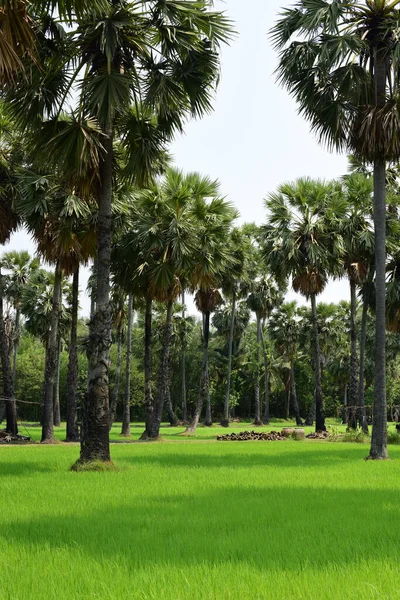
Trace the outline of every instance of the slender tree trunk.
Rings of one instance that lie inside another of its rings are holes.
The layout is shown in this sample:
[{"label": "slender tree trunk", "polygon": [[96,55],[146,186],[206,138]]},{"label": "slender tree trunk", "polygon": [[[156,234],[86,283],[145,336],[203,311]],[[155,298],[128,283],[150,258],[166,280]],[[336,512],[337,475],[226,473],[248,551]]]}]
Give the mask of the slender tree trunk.
[{"label": "slender tree trunk", "polygon": [[296,425],[303,426],[303,423],[300,414],[297,397],[297,391],[295,377],[294,365],[292,360],[291,364],[290,387],[291,391],[291,395],[293,410],[295,417],[296,421]]},{"label": "slender tree trunk", "polygon": [[255,404],[255,412],[254,425],[262,425],[261,414],[260,387],[260,350],[261,328],[261,321],[258,315],[256,315],[257,323],[257,352],[256,357],[257,363],[255,377],[255,386],[254,390]]},{"label": "slender tree trunk", "polygon": [[368,311],[369,301],[369,289],[368,287],[364,297],[362,314],[360,338],[360,365],[359,378],[358,399],[358,403],[360,415],[360,426],[365,434],[369,434],[364,395],[365,393],[364,387],[365,375],[365,352],[367,328]]},{"label": "slender tree trunk", "polygon": [[66,442],[74,442],[79,440],[79,436],[77,414],[78,371],[77,336],[79,297],[79,266],[73,274],[72,289],[72,306],[69,357],[67,380],[66,432]]},{"label": "slender tree trunk", "polygon": [[311,296],[314,341],[315,363],[314,367],[315,369],[315,394],[316,416],[316,431],[326,431],[324,410],[323,407],[323,402],[321,378],[321,361],[319,341],[317,316],[316,297],[314,293]]},{"label": "slender tree trunk", "polygon": [[207,383],[206,390],[207,388],[206,405],[206,413],[205,418],[204,425],[208,427],[211,427],[213,423],[212,420],[211,399],[210,387],[209,382],[209,375],[208,364],[207,367]]},{"label": "slender tree trunk", "polygon": [[41,443],[50,443],[54,442],[54,390],[57,374],[58,335],[58,325],[60,309],[60,305],[62,278],[62,272],[59,264],[57,263],[55,270],[54,287],[52,305],[50,329],[46,346],[43,408],[42,419],[42,432]]},{"label": "slender tree trunk", "polygon": [[[182,366],[182,414],[183,422],[186,423],[188,422],[187,399],[186,373],[186,331],[184,328],[184,333],[183,346],[181,358],[182,363],[181,368]],[[182,295],[182,303],[183,307],[182,314],[182,319],[184,327],[186,323],[185,304],[185,291],[183,288]]]},{"label": "slender tree trunk", "polygon": [[222,418],[221,425],[227,428],[229,425],[229,418],[230,396],[232,361],[233,340],[234,332],[235,315],[236,305],[236,293],[233,289],[232,298],[232,302],[230,324],[228,352],[227,382],[227,386],[224,405],[223,420]]},{"label": "slender tree trunk", "polygon": [[15,391],[16,384],[17,362],[18,351],[20,338],[20,314],[21,312],[19,302],[16,307],[15,322],[15,338],[13,352],[13,385]]},{"label": "slender tree trunk", "polygon": [[89,385],[83,404],[81,449],[79,462],[83,463],[96,460],[105,462],[110,461],[109,430],[109,351],[112,343],[111,330],[111,312],[109,300],[110,290],[110,269],[112,218],[111,204],[112,200],[113,154],[113,132],[112,127],[106,127],[106,136],[102,142],[105,152],[100,165],[100,181],[98,197],[97,248],[96,299],[96,311],[90,322],[89,342],[87,348]]},{"label": "slender tree trunk", "polygon": [[60,402],[60,371],[61,363],[60,359],[61,351],[61,341],[59,338],[57,347],[56,370],[56,374],[54,388],[54,426],[58,427],[61,425]]},{"label": "slender tree trunk", "polygon": [[285,409],[285,416],[286,420],[288,420],[290,415],[290,400],[291,396],[290,379],[290,373],[289,376],[289,380],[287,386],[286,406]]},{"label": "slender tree trunk", "polygon": [[376,300],[376,326],[375,349],[375,378],[373,412],[373,422],[371,444],[369,459],[383,459],[388,458],[387,445],[387,418],[386,395],[385,334],[386,321],[385,317],[386,261],[386,219],[385,160],[376,158],[374,165],[374,216],[375,238],[375,258],[376,274],[375,278]]},{"label": "slender tree trunk", "polygon": [[[123,322],[120,318],[117,327],[117,353],[116,366],[114,388],[110,406],[110,420],[109,427],[110,431],[115,420],[116,412],[118,404],[120,387],[121,373],[122,342],[123,334]],[[124,304],[125,300],[121,299],[118,308],[120,315],[124,309]]]},{"label": "slender tree trunk", "polygon": [[348,399],[348,386],[349,385],[345,384],[344,392],[343,405],[343,424],[347,424],[348,422],[348,412],[347,408],[348,402],[347,397]]},{"label": "slender tree trunk", "polygon": [[146,299],[145,318],[145,347],[144,370],[144,382],[145,404],[146,417],[145,418],[145,430],[140,439],[147,440],[148,438],[148,432],[150,432],[155,419],[154,413],[156,409],[153,399],[151,382],[152,364],[152,351],[151,347],[152,329],[152,299]]},{"label": "slender tree trunk", "polygon": [[311,404],[310,404],[305,423],[306,426],[312,426],[314,422],[316,415],[316,398],[315,391],[314,389],[313,399]]},{"label": "slender tree trunk", "polygon": [[145,430],[140,439],[149,440],[154,440],[159,438],[160,434],[160,429],[163,410],[169,384],[169,362],[170,348],[172,337],[172,329],[173,301],[167,303],[167,311],[166,320],[164,328],[164,332],[161,358],[158,373],[158,382],[155,402],[152,410],[149,412]]},{"label": "slender tree trunk", "polygon": [[173,408],[172,403],[171,397],[170,374],[170,365],[168,371],[168,378],[167,385],[165,391],[165,404],[168,420],[171,426],[178,426],[178,419]]},{"label": "slender tree trunk", "polygon": [[350,428],[357,429],[358,413],[358,386],[359,388],[358,373],[359,367],[357,351],[356,311],[357,306],[356,295],[356,283],[350,278],[350,290],[351,294],[350,313],[350,335],[351,345],[350,368],[349,402],[351,407],[348,422]]},{"label": "slender tree trunk", "polygon": [[195,408],[195,412],[192,421],[185,431],[186,434],[195,434],[200,418],[204,400],[207,396],[208,382],[208,349],[209,337],[210,317],[210,313],[208,312],[203,313],[203,324],[204,322],[203,331],[204,331],[203,338],[203,355],[199,397]]},{"label": "slender tree trunk", "polygon": [[264,407],[263,424],[268,425],[270,421],[269,391],[269,372],[268,357],[267,357],[265,341],[263,331],[261,327],[261,340],[263,357],[264,365]]},{"label": "slender tree trunk", "polygon": [[3,295],[3,277],[0,270],[0,346],[2,373],[3,393],[5,405],[6,421],[6,431],[14,436],[18,433],[16,403],[14,397],[13,379],[10,361],[9,350],[9,345],[6,334],[4,324]]},{"label": "slender tree trunk", "polygon": [[130,424],[131,420],[130,407],[130,402],[131,368],[132,342],[133,305],[133,297],[130,293],[128,300],[127,336],[126,364],[125,375],[124,404],[123,417],[121,435],[126,437],[131,435],[131,431]]}]

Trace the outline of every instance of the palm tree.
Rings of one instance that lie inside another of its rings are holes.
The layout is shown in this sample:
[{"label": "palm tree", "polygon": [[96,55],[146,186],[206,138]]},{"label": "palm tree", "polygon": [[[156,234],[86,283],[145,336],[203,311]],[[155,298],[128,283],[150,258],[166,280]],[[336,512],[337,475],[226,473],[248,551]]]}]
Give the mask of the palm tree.
[{"label": "palm tree", "polygon": [[[256,367],[254,391],[255,395],[255,412],[254,425],[262,425],[262,413],[260,397],[260,346],[262,342],[263,348],[263,353],[265,357],[264,341],[262,341],[262,324],[269,316],[274,307],[282,297],[276,284],[271,277],[266,277],[253,283],[251,287],[251,292],[246,300],[249,308],[256,315],[256,325],[257,347]],[[266,414],[269,415],[268,376],[265,382]],[[269,369],[265,368],[266,375]],[[266,361],[263,366],[267,367]]]},{"label": "palm tree", "polygon": [[368,434],[368,425],[362,416],[365,412],[364,398],[359,395],[359,365],[357,347],[356,315],[357,307],[357,286],[364,284],[373,263],[374,245],[374,238],[370,220],[371,200],[373,188],[372,179],[360,174],[350,174],[342,178],[342,190],[347,206],[345,218],[340,219],[338,225],[343,241],[343,265],[350,283],[350,296],[351,300],[350,321],[351,354],[350,361],[350,380],[348,394],[348,404],[352,407],[348,421],[350,427],[357,428],[358,418],[362,422],[364,431]]},{"label": "palm tree", "polygon": [[385,185],[386,162],[399,160],[400,152],[400,137],[398,133],[398,85],[399,79],[397,30],[400,23],[399,0],[369,0],[365,4],[354,2],[334,3],[334,10],[323,0],[299,0],[294,7],[284,11],[273,30],[273,38],[279,53],[278,71],[281,80],[299,103],[300,109],[322,141],[332,147],[348,150],[374,165],[374,207],[376,294],[376,363],[372,437],[369,457],[373,459],[387,459],[386,429],[387,425],[385,359],[385,270],[386,266],[385,225],[386,216]]},{"label": "palm tree", "polygon": [[132,344],[133,307],[133,297],[131,293],[128,298],[127,332],[126,351],[125,385],[124,394],[124,406],[122,427],[121,434],[123,436],[130,436],[130,396],[131,366]]},{"label": "palm tree", "polygon": [[295,374],[295,365],[299,350],[299,342],[300,326],[302,319],[298,312],[297,303],[295,301],[285,303],[275,309],[272,313],[269,324],[269,328],[275,348],[280,356],[288,363],[290,372],[289,377],[289,393],[292,403],[293,411],[295,415],[297,425],[302,427],[303,423],[300,414],[297,398],[297,392]]},{"label": "palm tree", "polygon": [[3,268],[8,272],[6,294],[12,301],[15,312],[15,339],[13,345],[13,383],[15,388],[17,364],[17,358],[20,333],[21,298],[24,287],[27,283],[32,274],[39,266],[39,259],[31,257],[27,251],[11,251],[5,253],[1,260]]},{"label": "palm tree", "polygon": [[321,381],[321,365],[316,298],[324,289],[329,276],[337,274],[340,264],[339,260],[342,248],[340,235],[332,235],[329,226],[333,215],[343,213],[343,201],[337,193],[334,185],[307,179],[301,179],[292,184],[284,184],[280,186],[277,193],[270,194],[266,202],[268,213],[268,223],[264,228],[264,257],[268,267],[280,281],[286,281],[291,276],[293,289],[311,300],[314,341],[315,397],[316,409],[316,431],[326,431],[323,404]]},{"label": "palm tree", "polygon": [[110,405],[110,430],[114,422],[119,398],[119,394],[121,371],[122,350],[123,334],[126,316],[126,293],[122,290],[114,282],[111,299],[111,304],[113,311],[113,323],[116,329],[116,335],[117,353],[115,375],[114,387],[112,399]]},{"label": "palm tree", "polygon": [[[84,422],[80,461],[85,462],[95,459],[106,461],[110,459],[109,444],[108,353],[111,341],[110,292],[111,212],[116,156],[116,140],[120,143],[126,159],[123,175],[140,185],[146,184],[162,162],[166,145],[176,131],[181,131],[188,116],[200,116],[211,110],[212,94],[219,75],[218,47],[230,37],[230,24],[223,14],[209,9],[212,3],[208,0],[200,0],[194,3],[167,3],[154,0],[144,3],[128,3],[122,0],[102,0],[76,14],[72,31],[66,38],[67,49],[72,60],[66,60],[50,79],[53,83],[58,75],[62,83],[52,95],[53,105],[38,106],[39,117],[49,116],[43,128],[40,143],[47,157],[53,160],[79,192],[94,195],[98,203],[96,311],[92,320],[88,346],[89,364],[89,390],[85,399]],[[15,94],[14,105],[21,116],[29,109],[32,96],[36,95],[38,84],[30,78],[28,94]],[[68,120],[58,118],[68,102],[68,92],[81,74],[78,86],[78,109]],[[46,88],[47,81],[38,75],[40,88]],[[87,183],[87,172],[92,173],[90,189]]]}]

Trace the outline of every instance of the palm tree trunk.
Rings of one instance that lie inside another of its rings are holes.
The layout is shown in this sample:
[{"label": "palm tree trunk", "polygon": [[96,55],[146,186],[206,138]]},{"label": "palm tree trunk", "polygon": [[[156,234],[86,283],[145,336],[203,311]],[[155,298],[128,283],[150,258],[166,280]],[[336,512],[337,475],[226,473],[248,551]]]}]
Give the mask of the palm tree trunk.
[{"label": "palm tree trunk", "polygon": [[369,300],[369,286],[364,294],[360,336],[360,355],[358,401],[360,416],[360,426],[364,433],[369,434],[367,418],[366,415],[365,400],[364,396],[365,392],[364,386],[365,386],[365,353],[366,341]]},{"label": "palm tree trunk", "polygon": [[312,426],[316,415],[316,404],[315,402],[316,398],[315,394],[315,390],[314,389],[313,399],[311,404],[310,404],[305,423],[306,426]]},{"label": "palm tree trunk", "polygon": [[78,365],[77,342],[78,313],[79,301],[79,266],[73,274],[72,289],[72,295],[71,326],[68,369],[67,378],[67,395],[66,418],[66,442],[74,442],[79,440],[79,436],[77,418],[77,403],[78,381]]},{"label": "palm tree trunk", "polygon": [[[113,424],[115,420],[116,412],[118,404],[120,387],[121,373],[122,344],[123,332],[123,324],[122,319],[119,319],[117,327],[117,353],[116,366],[114,387],[113,394],[110,406],[110,416],[109,429],[111,430]],[[124,309],[124,299],[120,300],[118,309],[120,314]]]},{"label": "palm tree trunk", "polygon": [[261,414],[260,389],[260,337],[261,321],[258,315],[256,316],[257,322],[257,349],[256,358],[257,364],[256,366],[255,381],[254,395],[255,399],[255,412],[254,425],[262,425]]},{"label": "palm tree trunk", "polygon": [[165,402],[166,410],[169,422],[171,426],[177,426],[179,422],[172,405],[171,395],[170,376],[170,367],[168,370],[168,378],[167,385],[165,391]]},{"label": "palm tree trunk", "polygon": [[122,426],[121,435],[126,437],[131,435],[130,424],[131,419],[130,410],[130,400],[131,368],[132,342],[133,305],[133,297],[131,293],[128,298],[127,332],[127,340],[126,361],[125,378],[124,401],[124,406]]},{"label": "palm tree trunk", "polygon": [[60,369],[61,341],[59,338],[58,342],[56,364],[56,374],[54,388],[54,426],[58,427],[61,425],[60,404]]},{"label": "palm tree trunk", "polygon": [[263,357],[264,365],[264,407],[263,424],[268,425],[270,420],[269,392],[269,378],[268,359],[266,351],[265,341],[263,331],[261,327],[261,340]]},{"label": "palm tree trunk", "polygon": [[315,396],[316,418],[315,427],[317,432],[320,431],[326,431],[324,410],[323,409],[323,402],[321,378],[321,361],[319,341],[317,316],[316,297],[313,293],[311,297],[314,344],[315,362],[314,366],[315,372]]},{"label": "palm tree trunk", "polygon": [[[182,375],[182,414],[183,422],[187,423],[188,419],[187,404],[187,397],[186,374],[186,333],[184,329],[184,334],[182,354],[181,356],[182,366],[181,377]],[[183,307],[182,314],[182,320],[185,327],[185,291],[183,288],[182,295],[182,303]]]},{"label": "palm tree trunk", "polygon": [[[384,459],[388,457],[387,446],[387,419],[386,396],[385,339],[385,329],[386,325],[385,312],[386,296],[385,292],[386,284],[385,278],[386,272],[386,195],[385,184],[386,168],[384,159],[376,159],[374,165],[374,217],[375,239],[375,260],[376,274],[375,278],[376,300],[376,326],[375,349],[375,378],[373,412],[373,423],[371,443],[369,458],[374,459]],[[380,68],[385,72],[384,66]]]},{"label": "palm tree trunk", "polygon": [[15,435],[18,433],[17,418],[16,403],[14,397],[14,393],[13,380],[9,354],[9,346],[4,325],[3,296],[3,277],[0,270],[0,346],[2,373],[3,393],[5,403],[6,423],[6,431],[11,434]]},{"label": "palm tree trunk", "polygon": [[152,370],[151,351],[152,323],[152,299],[146,299],[145,318],[145,357],[144,374],[145,382],[144,386],[145,390],[145,408],[146,412],[145,425],[145,430],[140,438],[144,440],[152,439],[149,435],[152,431],[152,426],[155,420],[154,412],[156,410],[153,399],[151,385],[151,374]]},{"label": "palm tree trunk", "polygon": [[347,424],[348,422],[348,413],[347,408],[348,400],[347,402],[348,394],[348,386],[346,383],[344,388],[343,405],[343,418],[342,420],[343,424]]},{"label": "palm tree trunk", "polygon": [[112,218],[111,204],[112,198],[113,152],[113,129],[109,125],[106,129],[106,136],[102,142],[105,151],[99,168],[100,178],[98,197],[97,250],[96,299],[96,311],[90,322],[89,342],[87,348],[88,364],[88,391],[85,396],[83,405],[81,450],[79,462],[85,462],[97,460],[104,461],[110,461],[109,430],[109,351],[112,343],[111,330],[111,312],[109,300],[110,288],[110,269]]},{"label": "palm tree trunk", "polygon": [[296,425],[303,426],[303,423],[300,414],[297,397],[297,390],[296,386],[294,366],[293,362],[291,362],[290,386],[293,409],[296,421]]},{"label": "palm tree trunk", "polygon": [[203,314],[203,321],[204,325],[203,329],[204,333],[203,336],[203,349],[202,368],[200,386],[200,391],[194,414],[192,421],[185,431],[186,434],[195,434],[200,418],[204,400],[207,396],[208,382],[208,348],[209,338],[210,316],[210,312],[207,312]]},{"label": "palm tree trunk", "polygon": [[207,383],[206,388],[207,392],[206,403],[206,412],[204,424],[207,427],[211,427],[213,423],[212,420],[211,399],[210,387],[209,382],[209,375],[208,364],[207,366]]},{"label": "palm tree trunk", "polygon": [[15,322],[15,339],[13,351],[13,374],[12,372],[13,380],[13,385],[15,390],[16,382],[17,362],[18,350],[20,338],[20,317],[21,311],[19,302],[16,307]]},{"label": "palm tree trunk", "polygon": [[51,315],[50,330],[46,347],[44,390],[42,421],[42,432],[41,443],[50,443],[54,442],[54,407],[53,403],[54,397],[54,390],[57,374],[58,335],[58,325],[60,309],[60,305],[62,278],[62,271],[58,262],[55,269],[54,286]]},{"label": "palm tree trunk", "polygon": [[236,307],[236,293],[233,289],[232,300],[229,337],[228,354],[227,381],[226,397],[225,397],[223,418],[221,422],[221,426],[228,427],[229,425],[229,416],[230,394],[232,363],[233,335],[234,336],[235,311]]},{"label": "palm tree trunk", "polygon": [[356,311],[357,306],[356,295],[356,283],[350,278],[350,290],[351,294],[350,313],[350,333],[351,345],[350,368],[349,400],[350,406],[350,410],[348,422],[349,427],[356,429],[357,427],[358,388],[358,373],[359,367],[357,351]]}]

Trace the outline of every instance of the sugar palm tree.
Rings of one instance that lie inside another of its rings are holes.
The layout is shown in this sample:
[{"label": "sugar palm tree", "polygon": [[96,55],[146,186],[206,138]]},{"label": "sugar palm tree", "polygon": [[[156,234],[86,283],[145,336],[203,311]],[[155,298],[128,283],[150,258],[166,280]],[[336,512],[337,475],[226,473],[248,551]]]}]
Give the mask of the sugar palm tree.
[{"label": "sugar palm tree", "polygon": [[5,253],[1,260],[3,268],[8,272],[6,294],[12,301],[15,312],[15,338],[13,346],[13,382],[15,387],[17,364],[17,359],[20,330],[21,298],[24,287],[27,283],[33,272],[39,267],[40,263],[38,258],[32,258],[27,251],[11,251]]},{"label": "sugar palm tree", "polygon": [[296,301],[294,301],[285,303],[275,309],[272,313],[269,324],[269,328],[274,345],[279,355],[284,361],[288,363],[290,372],[289,381],[290,399],[291,397],[293,411],[296,419],[296,424],[300,426],[303,424],[300,414],[297,398],[297,392],[295,374],[295,365],[299,350],[299,343],[300,325],[302,318],[298,312]]},{"label": "sugar palm tree", "polygon": [[353,2],[328,3],[323,0],[298,0],[295,6],[284,11],[274,28],[272,35],[279,54],[278,76],[299,103],[300,112],[310,121],[312,128],[323,142],[330,146],[352,152],[373,164],[376,289],[376,360],[373,424],[370,459],[383,459],[387,457],[386,428],[385,325],[385,270],[386,266],[385,227],[386,211],[385,196],[386,162],[400,158],[400,137],[398,133],[398,85],[399,81],[397,29],[400,23],[399,0],[369,0],[365,3]]},{"label": "sugar palm tree", "polygon": [[332,216],[343,211],[343,199],[338,195],[334,185],[307,179],[301,179],[292,184],[284,184],[279,187],[277,193],[271,193],[265,203],[268,213],[268,222],[264,229],[264,257],[269,269],[274,273],[279,280],[286,281],[291,276],[293,289],[311,300],[314,340],[314,351],[316,419],[316,431],[326,431],[323,404],[321,381],[321,362],[318,329],[316,297],[324,290],[329,276],[338,273],[342,248],[340,235],[332,235],[329,227]]},{"label": "sugar palm tree", "polygon": [[[254,282],[251,287],[251,291],[247,299],[248,308],[255,314],[256,318],[257,352],[256,363],[257,364],[254,383],[255,405],[255,412],[254,425],[262,425],[262,411],[260,397],[260,350],[262,333],[261,329],[263,321],[268,318],[272,310],[282,298],[280,291],[272,277],[266,277]],[[268,377],[266,383],[266,398],[268,402]]]},{"label": "sugar palm tree", "polygon": [[[361,174],[351,174],[344,177],[342,183],[342,192],[347,204],[345,217],[338,220],[338,227],[343,240],[343,265],[350,283],[350,296],[351,300],[350,321],[351,354],[350,361],[350,380],[348,394],[348,404],[353,407],[349,417],[348,423],[350,427],[356,428],[358,420],[363,423],[363,428],[368,434],[368,425],[362,416],[365,412],[364,398],[359,396],[359,365],[357,347],[356,315],[357,307],[357,287],[364,283],[372,266],[374,251],[374,238],[372,229],[371,216],[373,183],[371,179]],[[358,405],[358,410],[354,409]]]}]

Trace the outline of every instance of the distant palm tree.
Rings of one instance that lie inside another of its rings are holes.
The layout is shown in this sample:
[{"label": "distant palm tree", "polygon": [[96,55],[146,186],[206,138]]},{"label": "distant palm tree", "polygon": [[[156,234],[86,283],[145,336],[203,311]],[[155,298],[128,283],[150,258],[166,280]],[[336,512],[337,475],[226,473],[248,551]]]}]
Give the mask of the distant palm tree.
[{"label": "distant palm tree", "polygon": [[271,193],[265,203],[268,213],[268,222],[264,229],[264,257],[268,267],[278,279],[285,281],[291,276],[293,289],[311,300],[314,338],[314,352],[316,420],[316,431],[326,431],[323,403],[321,380],[321,362],[318,329],[316,298],[324,289],[329,276],[339,274],[342,245],[340,235],[333,235],[329,228],[332,215],[343,213],[343,201],[337,193],[334,185],[308,179],[301,179],[292,184],[284,184],[279,187],[277,193]]},{"label": "distant palm tree", "polygon": [[312,128],[323,142],[331,147],[352,152],[374,165],[374,218],[375,240],[376,296],[376,364],[372,438],[369,458],[382,459],[387,458],[387,431],[385,356],[385,325],[386,211],[385,190],[387,161],[398,161],[400,156],[399,113],[398,94],[400,71],[398,67],[399,41],[397,33],[400,23],[399,0],[369,0],[365,3],[355,2],[326,2],[322,0],[298,0],[294,6],[283,11],[272,32],[273,40],[279,52],[278,76],[299,103],[300,111],[310,122]]}]

